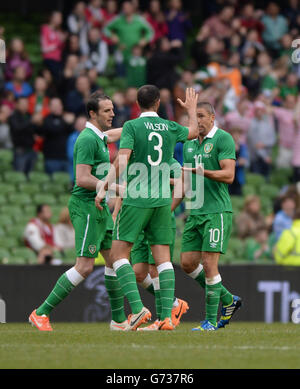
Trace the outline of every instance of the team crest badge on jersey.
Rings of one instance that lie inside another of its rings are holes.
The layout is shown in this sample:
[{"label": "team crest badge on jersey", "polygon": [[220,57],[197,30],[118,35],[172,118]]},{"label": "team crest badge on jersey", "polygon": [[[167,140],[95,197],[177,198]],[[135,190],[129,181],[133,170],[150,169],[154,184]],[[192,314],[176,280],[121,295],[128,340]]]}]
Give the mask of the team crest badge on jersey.
[{"label": "team crest badge on jersey", "polygon": [[96,245],[90,245],[88,248],[89,252],[92,254],[94,254],[96,251]]},{"label": "team crest badge on jersey", "polygon": [[204,148],[204,152],[207,153],[211,152],[212,148],[213,150],[213,145],[212,143],[209,143],[205,144]]}]

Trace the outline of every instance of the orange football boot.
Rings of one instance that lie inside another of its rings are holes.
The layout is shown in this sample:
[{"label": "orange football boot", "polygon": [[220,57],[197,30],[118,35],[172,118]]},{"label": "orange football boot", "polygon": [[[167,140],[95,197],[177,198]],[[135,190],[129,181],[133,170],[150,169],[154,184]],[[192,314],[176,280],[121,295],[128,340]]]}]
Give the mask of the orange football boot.
[{"label": "orange football boot", "polygon": [[185,301],[181,299],[178,299],[178,303],[179,303],[175,308],[174,306],[171,313],[172,321],[175,327],[179,324],[181,317],[184,313],[186,313],[189,308],[188,303]]},{"label": "orange football boot", "polygon": [[42,331],[53,331],[49,321],[49,317],[48,317],[45,315],[40,316],[36,314],[36,310],[34,310],[29,317],[29,322],[39,330]]}]

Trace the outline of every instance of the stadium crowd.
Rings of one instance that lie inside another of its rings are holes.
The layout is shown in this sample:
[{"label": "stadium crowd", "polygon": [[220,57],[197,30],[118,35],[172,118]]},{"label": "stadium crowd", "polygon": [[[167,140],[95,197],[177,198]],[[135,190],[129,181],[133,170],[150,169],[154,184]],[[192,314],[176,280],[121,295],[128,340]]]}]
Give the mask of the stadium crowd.
[{"label": "stadium crowd", "polygon": [[[282,7],[272,1],[261,7],[258,2],[230,1],[210,1],[203,10],[203,19],[197,25],[180,0],[159,1],[151,0],[146,9],[141,9],[137,1],[92,0],[77,2],[69,15],[63,15],[60,11],[54,10],[40,29],[40,45],[42,63],[37,72],[30,61],[25,42],[19,37],[14,37],[8,44],[0,98],[0,148],[13,151],[13,168],[28,175],[34,169],[39,152],[43,155],[45,172],[51,175],[57,172],[68,172],[73,182],[72,154],[76,138],[85,126],[85,102],[92,92],[101,89],[113,99],[115,115],[113,127],[121,127],[125,121],[139,117],[139,108],[136,102],[136,89],[147,83],[160,87],[161,97],[160,116],[184,125],[188,119],[175,99],[182,98],[187,87],[194,87],[199,94],[199,100],[208,101],[215,106],[217,125],[232,134],[236,145],[237,160],[235,181],[229,188],[234,204],[240,199],[233,235],[244,242],[245,251],[243,255],[251,261],[269,260],[284,264],[284,256],[292,263],[300,265],[300,253],[292,259],[284,247],[295,247],[291,237],[300,244],[299,222],[300,148],[300,65],[300,58],[291,42],[300,37],[300,5],[298,0],[290,0]],[[276,173],[279,178],[277,192],[270,196],[271,208],[266,208],[266,195],[257,188],[275,183]],[[177,144],[174,157],[182,164],[182,144]],[[37,218],[46,217],[43,223],[50,224],[43,206],[37,213]],[[118,144],[110,144],[111,162],[118,151]],[[254,184],[250,189],[247,177],[252,177]],[[34,250],[39,252],[42,247],[40,241]],[[32,221],[27,229],[36,227]],[[281,234],[285,230],[291,230],[290,234]]]}]

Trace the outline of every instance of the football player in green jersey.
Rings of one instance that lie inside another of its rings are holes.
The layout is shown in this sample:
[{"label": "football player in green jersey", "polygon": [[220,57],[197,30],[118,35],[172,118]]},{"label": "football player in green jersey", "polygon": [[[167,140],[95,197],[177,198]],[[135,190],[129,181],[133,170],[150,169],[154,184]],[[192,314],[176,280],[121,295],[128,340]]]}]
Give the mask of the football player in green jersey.
[{"label": "football player in green jersey", "polygon": [[[154,331],[159,329],[159,325],[161,313],[161,307],[160,290],[159,277],[149,243],[145,235],[144,231],[142,231],[133,245],[130,255],[130,261],[136,276],[137,283],[155,297],[156,319],[151,325],[142,328],[138,328],[138,330],[149,331]],[[171,314],[172,322],[175,327],[178,326],[182,315],[186,313],[189,308],[188,303],[181,299],[174,297],[173,306]],[[174,187],[177,183],[181,186],[181,179],[182,171],[180,163],[176,159],[172,158],[171,165],[172,167],[171,172],[170,185],[172,192]],[[176,221],[174,211],[172,214],[172,242],[170,245],[170,257],[172,263],[175,244],[176,232]],[[122,204],[122,200],[120,197],[116,200],[112,218],[115,220]]]},{"label": "football player in green jersey", "polygon": [[[134,272],[129,262],[131,248],[141,231],[145,231],[159,274],[160,290],[162,305],[161,318],[159,330],[174,330],[171,319],[175,282],[174,271],[170,258],[169,246],[172,241],[171,199],[170,184],[170,163],[176,143],[195,138],[198,134],[198,129],[196,113],[197,95],[194,89],[187,88],[185,102],[178,101],[187,111],[189,118],[189,129],[174,122],[160,118],[157,113],[160,102],[160,96],[158,88],[152,85],[145,85],[138,90],[137,100],[142,112],[139,118],[126,122],[123,128],[118,155],[103,184],[99,189],[95,202],[98,208],[102,209],[101,202],[105,197],[107,189],[127,167],[127,186],[122,206],[116,219],[113,235],[112,254],[113,268],[116,274],[124,294],[128,299],[132,312],[128,320],[130,328],[134,330],[151,317],[149,310],[142,304],[137,286]],[[161,179],[160,173],[166,173],[165,179]]]},{"label": "football player in green jersey", "polygon": [[[183,167],[185,180],[192,171],[191,184],[194,189],[197,174],[203,176],[203,184],[201,189],[204,195],[202,206],[192,207],[183,232],[181,255],[181,267],[189,276],[197,281],[201,287],[205,288],[206,314],[205,320],[195,330],[215,330],[228,324],[233,314],[241,305],[241,299],[237,296],[233,296],[222,284],[218,268],[218,262],[221,253],[225,253],[230,235],[232,224],[232,208],[227,185],[233,182],[235,171],[235,145],[231,135],[215,125],[215,112],[213,106],[205,101],[197,104],[197,116],[199,131],[198,138],[184,144],[184,165],[189,163],[190,167]],[[222,304],[221,320],[217,323],[218,308],[220,300]],[[180,202],[180,198],[174,198],[172,208],[176,208]]]},{"label": "football player in green jersey", "polygon": [[[118,140],[121,136],[122,128],[110,130],[114,115],[113,104],[110,98],[99,92],[95,92],[89,98],[86,108],[88,116],[86,127],[77,138],[74,149],[74,172],[75,182],[69,202],[70,217],[75,230],[75,243],[77,256],[76,264],[59,278],[54,288],[42,305],[31,313],[29,320],[39,330],[52,331],[49,319],[49,315],[53,308],[68,296],[74,287],[84,280],[93,270],[94,262],[100,250],[106,262],[105,275],[105,281],[110,301],[123,300],[123,295],[109,260],[112,236],[112,229],[113,225],[111,215],[105,200],[102,201],[103,211],[101,212],[96,208],[94,202],[97,184],[102,180],[109,169],[110,160],[107,144]],[[123,310],[115,310],[112,303],[112,319],[111,326],[117,322],[119,327],[127,328],[127,319]]]}]

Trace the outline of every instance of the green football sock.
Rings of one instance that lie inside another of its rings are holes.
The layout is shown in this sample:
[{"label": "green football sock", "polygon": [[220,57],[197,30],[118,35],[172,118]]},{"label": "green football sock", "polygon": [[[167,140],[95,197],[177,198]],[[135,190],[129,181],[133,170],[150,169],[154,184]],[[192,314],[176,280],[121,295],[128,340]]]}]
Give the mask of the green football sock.
[{"label": "green football sock", "polygon": [[42,305],[38,307],[36,311],[37,315],[49,315],[53,308],[55,307],[70,294],[74,287],[78,285],[84,278],[76,271],[74,267],[63,274],[58,280],[53,289],[47,298]]},{"label": "green football sock", "polygon": [[[227,306],[233,303],[233,296],[222,284],[221,286],[221,292],[220,299],[223,306]],[[204,290],[206,286],[205,281],[205,274],[204,270],[201,265],[202,270],[200,272],[196,277],[195,280]]]},{"label": "green football sock", "polygon": [[175,275],[173,267],[170,262],[165,262],[157,267],[159,274],[160,293],[161,305],[162,305],[161,312],[161,316],[160,318],[162,321],[167,318],[171,318],[171,313],[173,306],[174,297],[175,281]]},{"label": "green football sock", "polygon": [[137,285],[136,280],[135,274],[132,267],[127,259],[120,259],[114,263],[114,269],[117,275],[117,277],[123,293],[127,298],[133,314],[139,313],[143,308],[143,304],[141,300]]},{"label": "green football sock", "polygon": [[121,323],[127,320],[124,309],[124,296],[116,275],[114,271],[109,268],[105,268],[105,285],[109,298],[111,309],[112,320],[118,323]]},{"label": "green football sock", "polygon": [[221,285],[222,287],[221,279],[220,275],[218,275],[212,278],[206,278],[205,296],[206,310],[206,315],[205,319],[215,326],[217,325],[217,318],[220,299],[221,291]]}]

